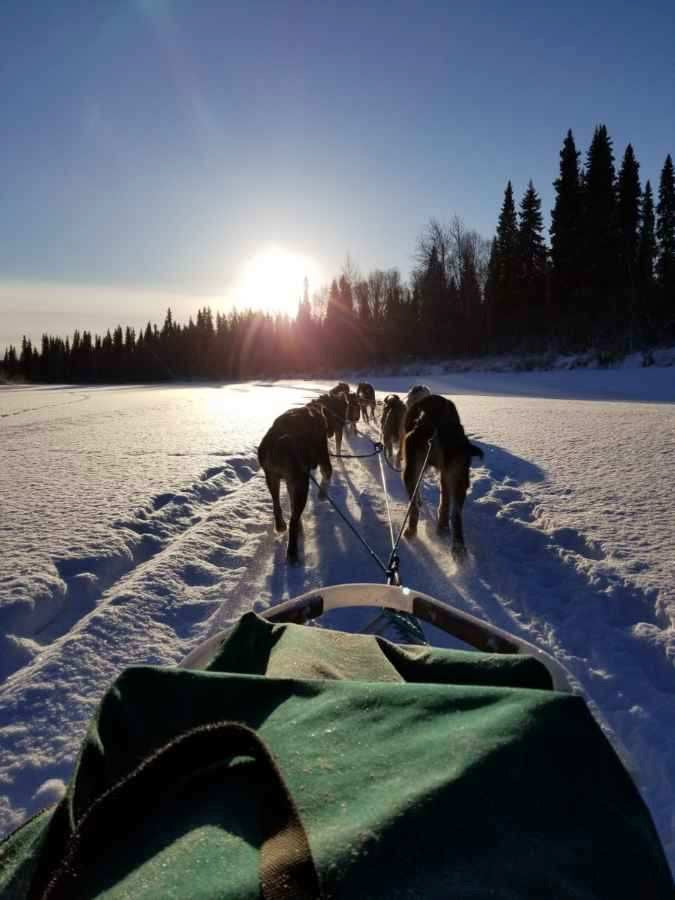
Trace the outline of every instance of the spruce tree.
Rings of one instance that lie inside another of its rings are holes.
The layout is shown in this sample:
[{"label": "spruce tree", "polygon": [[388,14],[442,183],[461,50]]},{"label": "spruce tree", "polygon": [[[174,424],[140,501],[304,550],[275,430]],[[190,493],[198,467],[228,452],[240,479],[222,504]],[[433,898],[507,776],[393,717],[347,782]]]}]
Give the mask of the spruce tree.
[{"label": "spruce tree", "polygon": [[51,349],[49,337],[46,333],[43,333],[41,340],[41,347],[39,371],[40,380],[45,381],[50,380],[51,370]]},{"label": "spruce tree", "polygon": [[621,283],[620,257],[619,253],[620,243],[617,209],[616,182],[612,144],[604,124],[596,127],[587,157],[585,188],[586,265],[590,292],[589,305],[591,340],[602,340],[615,337],[622,324],[619,320],[620,308],[617,297]]},{"label": "spruce tree", "polygon": [[660,305],[661,313],[660,317],[665,336],[669,337],[675,335],[675,182],[672,159],[669,153],[666,159],[660,176],[659,197],[657,208],[656,234],[658,242],[658,254],[656,262],[656,272],[661,300]]},{"label": "spruce tree", "polygon": [[639,236],[641,190],[639,176],[639,164],[635,157],[632,145],[627,144],[618,178],[618,217],[622,243],[621,250],[625,266],[631,274],[635,273],[637,265]]},{"label": "spruce tree", "polygon": [[552,300],[553,314],[550,330],[559,334],[565,343],[575,343],[578,338],[580,309],[582,301],[581,284],[583,275],[582,258],[582,186],[579,168],[579,153],[576,149],[572,131],[568,130],[560,155],[560,175],[554,182],[556,195],[554,208],[551,213]]},{"label": "spruce tree", "polygon": [[545,291],[546,251],[543,236],[543,218],[541,212],[541,201],[531,180],[520,204],[519,215],[518,246],[518,289],[521,330],[526,334],[532,335],[540,332],[542,323],[541,314]]},{"label": "spruce tree", "polygon": [[638,305],[638,259],[641,192],[639,176],[639,164],[635,157],[632,145],[627,144],[617,182],[617,210],[620,241],[619,250],[622,262],[621,275],[623,281],[618,294],[618,315],[625,321],[624,330],[628,333],[631,347],[636,334]]},{"label": "spruce tree", "polygon": [[81,353],[81,377],[86,381],[90,382],[94,376],[93,361],[93,345],[91,333],[86,330],[82,332]]},{"label": "spruce tree", "polygon": [[541,200],[531,180],[521,202],[519,212],[519,250],[520,260],[528,270],[533,270],[540,266],[545,256],[545,249],[543,235],[543,219],[541,211]]},{"label": "spruce tree", "polygon": [[24,335],[22,339],[21,352],[19,360],[19,366],[23,377],[26,381],[30,381],[32,378],[32,345],[30,340]]},{"label": "spruce tree", "polygon": [[163,326],[161,332],[162,337],[166,338],[172,335],[174,331],[174,325],[172,313],[170,306],[167,310]]},{"label": "spruce tree", "polygon": [[17,374],[19,366],[16,350],[14,346],[10,346],[9,350],[6,353],[6,368],[9,378],[13,379]]},{"label": "spruce tree", "polygon": [[657,253],[655,230],[655,216],[652,189],[649,179],[645,186],[642,202],[642,212],[638,251],[638,300],[639,306],[638,319],[643,336],[652,341],[655,336],[656,319],[654,277],[654,265]]},{"label": "spruce tree", "polygon": [[496,238],[496,264],[497,274],[494,315],[493,320],[498,344],[511,343],[518,337],[517,294],[518,250],[518,230],[512,185],[510,179],[506,187],[502,206],[499,217]]}]

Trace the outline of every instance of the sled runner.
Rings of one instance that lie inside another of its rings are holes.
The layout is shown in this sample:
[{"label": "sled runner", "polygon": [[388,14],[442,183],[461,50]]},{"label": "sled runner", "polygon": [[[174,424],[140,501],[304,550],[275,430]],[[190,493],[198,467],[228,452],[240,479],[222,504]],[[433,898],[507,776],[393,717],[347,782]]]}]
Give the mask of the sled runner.
[{"label": "sled runner", "polygon": [[[0,896],[10,898],[38,897],[373,898],[419,897],[522,898],[671,898],[673,883],[649,813],[629,776],[579,696],[571,695],[565,669],[535,648],[419,592],[385,585],[341,585],[303,595],[260,614],[246,613],[229,632],[217,635],[189,655],[178,668],[136,667],[126,670],[106,693],[90,725],[64,800],[25,823],[0,847]],[[399,645],[382,637],[297,624],[355,603],[418,617],[483,647],[483,651],[437,649],[427,645]]]}]

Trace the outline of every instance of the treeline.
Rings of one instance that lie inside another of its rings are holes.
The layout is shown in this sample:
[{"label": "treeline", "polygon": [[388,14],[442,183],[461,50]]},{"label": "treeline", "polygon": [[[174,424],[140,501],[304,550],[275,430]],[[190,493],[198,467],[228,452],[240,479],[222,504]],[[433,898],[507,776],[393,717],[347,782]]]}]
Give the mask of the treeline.
[{"label": "treeline", "polygon": [[[39,348],[24,336],[19,352],[12,346],[5,352],[3,367],[7,378],[39,382],[141,382],[197,378],[233,380],[257,376],[275,376],[292,373],[327,373],[337,366],[376,363],[394,360],[404,347],[403,316],[410,314],[409,293],[397,270],[373,272],[366,281],[353,284],[344,275],[329,288],[318,291],[310,302],[307,281],[296,318],[253,311],[219,314],[206,307],[185,325],[175,322],[169,308],[161,328],[150,323],[142,330],[119,326],[102,336],[76,330],[70,339],[44,335]],[[354,293],[358,292],[359,302],[354,304]]]},{"label": "treeline", "polygon": [[638,163],[631,145],[626,148],[617,175],[612,144],[604,125],[597,126],[583,166],[570,130],[562,146],[548,246],[545,239],[540,197],[531,181],[517,207],[510,180],[506,186],[495,237],[489,242],[455,216],[448,225],[431,220],[417,242],[415,267],[407,284],[396,269],[377,270],[364,277],[348,262],[340,278],[310,296],[306,280],[295,318],[252,311],[221,314],[204,307],[185,326],[175,322],[169,309],[161,328],[150,323],[140,331],[120,326],[102,336],[76,330],[71,339],[44,335],[39,349],[24,337],[21,348],[6,350],[2,367],[7,377],[38,381],[150,381],[192,378],[231,379],[302,372],[321,374],[337,367],[376,365],[418,357],[436,358],[505,351],[577,351],[593,347],[618,354],[675,339],[675,183],[671,155],[663,163],[656,198],[648,180],[642,189]]},{"label": "treeline", "polygon": [[661,172],[656,205],[650,181],[641,187],[638,162],[631,144],[626,147],[617,176],[611,140],[604,125],[597,127],[583,167],[570,130],[561,149],[559,177],[555,180],[555,204],[551,214],[550,249],[544,243],[540,200],[531,181],[516,213],[511,182],[507,186],[490,255],[484,298],[489,314],[489,335],[495,349],[519,347],[525,344],[577,350],[593,347],[624,351],[675,339],[675,185],[671,155],[667,156]]},{"label": "treeline", "polygon": [[24,337],[19,353],[11,346],[4,356],[4,368],[9,378],[22,378],[29,381],[62,382],[142,382],[198,378],[231,380],[280,371],[298,371],[302,362],[296,344],[296,325],[286,317],[274,317],[253,312],[214,315],[210,308],[203,308],[186,326],[175,322],[169,308],[161,328],[150,323],[137,333],[134,328],[120,326],[102,336],[75,330],[72,339],[43,335],[40,350]]}]

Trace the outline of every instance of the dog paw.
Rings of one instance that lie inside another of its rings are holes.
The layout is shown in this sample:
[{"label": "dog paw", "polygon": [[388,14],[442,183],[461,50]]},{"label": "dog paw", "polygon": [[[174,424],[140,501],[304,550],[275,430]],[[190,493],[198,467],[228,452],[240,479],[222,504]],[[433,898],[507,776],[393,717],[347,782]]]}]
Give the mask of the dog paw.
[{"label": "dog paw", "polygon": [[286,524],[285,520],[281,519],[275,523],[275,530],[279,533],[285,532],[287,528],[287,524]]},{"label": "dog paw", "polygon": [[405,529],[404,536],[407,539],[411,539],[416,537],[416,529],[413,529],[409,527]]}]

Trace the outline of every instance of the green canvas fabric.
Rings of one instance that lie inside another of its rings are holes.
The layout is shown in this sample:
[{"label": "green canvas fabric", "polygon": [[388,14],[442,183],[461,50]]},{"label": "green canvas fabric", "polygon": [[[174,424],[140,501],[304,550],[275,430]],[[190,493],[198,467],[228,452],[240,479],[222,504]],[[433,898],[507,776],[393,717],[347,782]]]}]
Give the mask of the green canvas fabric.
[{"label": "green canvas fabric", "polygon": [[[373,637],[350,636],[347,642],[322,629],[270,624],[249,613],[216,652],[207,672],[139,666],[125,671],[109,689],[91,723],[67,795],[54,811],[41,814],[5,841],[0,850],[0,896],[24,898],[36,867],[58,859],[70,830],[92,801],[173,737],[197,726],[220,721],[238,721],[254,728],[273,753],[299,811],[326,897],[429,898],[672,898],[673,882],[649,815],[630,778],[580,698],[524,685],[525,673],[508,657],[396,647]],[[113,839],[98,847],[79,880],[80,897],[259,898],[260,786],[252,762],[240,757],[224,770],[174,785],[128,810]],[[543,679],[540,663],[524,660],[535,685]],[[342,677],[349,664],[358,668],[359,681]],[[487,671],[498,684],[485,684]],[[301,676],[306,664],[314,677]]]},{"label": "green canvas fabric", "polygon": [[211,671],[224,671],[293,678],[466,684],[551,689],[552,681],[545,667],[532,657],[439,649],[426,646],[405,646],[394,644],[384,638],[288,624],[273,624],[250,612],[243,616],[214,654],[207,667]]}]

